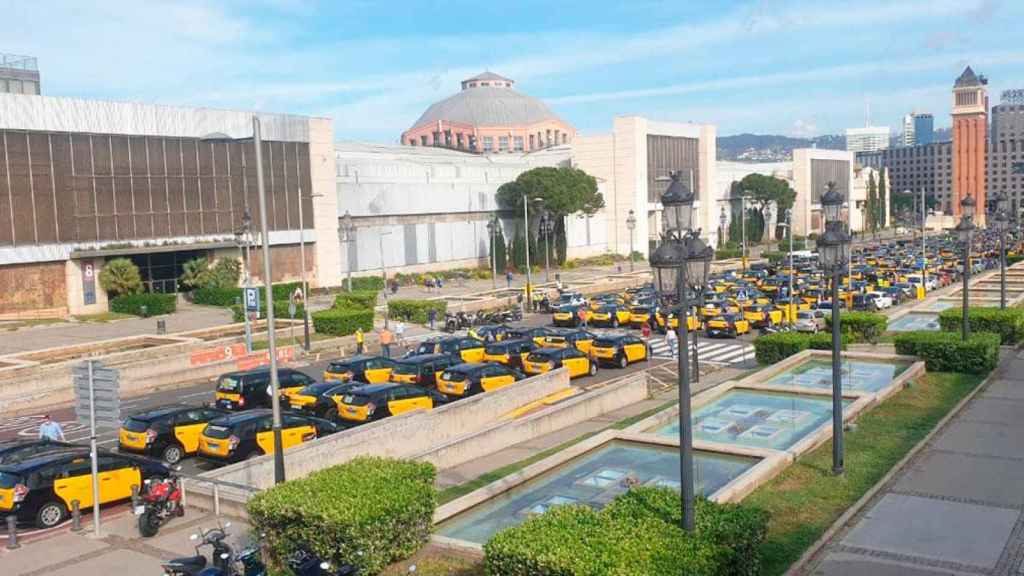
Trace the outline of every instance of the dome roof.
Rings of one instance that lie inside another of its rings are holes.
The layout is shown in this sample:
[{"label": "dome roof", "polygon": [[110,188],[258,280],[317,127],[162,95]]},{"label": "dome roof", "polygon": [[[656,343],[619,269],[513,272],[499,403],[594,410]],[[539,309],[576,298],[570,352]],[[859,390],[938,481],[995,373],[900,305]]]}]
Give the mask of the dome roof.
[{"label": "dome roof", "polygon": [[521,93],[512,88],[513,81],[489,72],[462,81],[462,91],[431,105],[412,126],[414,128],[430,124],[436,125],[438,121],[469,124],[475,126],[522,126],[550,120],[561,121],[558,117],[548,106],[538,99]]}]

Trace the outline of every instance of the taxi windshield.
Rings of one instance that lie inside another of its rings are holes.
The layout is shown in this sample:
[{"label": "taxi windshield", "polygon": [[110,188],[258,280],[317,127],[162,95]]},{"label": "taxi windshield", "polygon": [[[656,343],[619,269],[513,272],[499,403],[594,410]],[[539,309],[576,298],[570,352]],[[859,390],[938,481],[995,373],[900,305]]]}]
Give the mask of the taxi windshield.
[{"label": "taxi windshield", "polygon": [[328,371],[332,373],[343,373],[352,372],[352,368],[350,364],[346,362],[331,362],[328,367]]},{"label": "taxi windshield", "polygon": [[0,489],[9,489],[20,483],[20,478],[17,476],[8,472],[0,471]]},{"label": "taxi windshield", "polygon": [[466,374],[462,372],[452,371],[447,371],[443,373],[442,378],[443,380],[451,382],[460,382],[466,380]]},{"label": "taxi windshield", "polygon": [[507,346],[500,344],[492,344],[485,347],[485,353],[489,355],[502,355],[507,353]]},{"label": "taxi windshield", "polygon": [[131,432],[143,432],[147,430],[149,426],[149,422],[135,418],[129,418],[124,421],[123,426],[124,429]]},{"label": "taxi windshield", "polygon": [[370,398],[368,395],[360,394],[346,394],[342,400],[344,404],[354,406],[361,406],[366,405],[370,403]]},{"label": "taxi windshield", "polygon": [[598,338],[593,342],[593,346],[599,348],[613,348],[617,346],[617,341],[613,339],[603,338]]},{"label": "taxi windshield", "polygon": [[317,383],[305,387],[298,393],[302,395],[317,396],[336,386],[336,383]]},{"label": "taxi windshield", "polygon": [[543,363],[550,362],[551,358],[547,355],[535,353],[531,353],[528,357],[528,361],[536,363]]},{"label": "taxi windshield", "polygon": [[202,434],[210,438],[221,439],[227,439],[231,434],[231,427],[210,424],[205,427]]},{"label": "taxi windshield", "polygon": [[240,382],[237,378],[231,377],[222,377],[218,383],[217,390],[222,392],[235,393],[240,391],[241,387]]}]

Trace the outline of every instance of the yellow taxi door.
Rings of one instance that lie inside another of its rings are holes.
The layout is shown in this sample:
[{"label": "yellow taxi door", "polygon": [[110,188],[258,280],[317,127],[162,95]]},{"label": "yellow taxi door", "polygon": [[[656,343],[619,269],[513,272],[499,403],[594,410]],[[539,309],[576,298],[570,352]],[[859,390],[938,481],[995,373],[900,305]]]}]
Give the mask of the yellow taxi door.
[{"label": "yellow taxi door", "polygon": [[433,403],[430,398],[417,391],[412,391],[402,388],[398,388],[389,392],[390,396],[388,400],[388,409],[392,415],[397,415],[415,410],[424,409],[432,409]]},{"label": "yellow taxi door", "polygon": [[490,391],[499,389],[514,383],[515,379],[512,375],[498,375],[494,376],[485,376],[481,378],[481,388],[485,391]]},{"label": "yellow taxi door", "polygon": [[391,372],[391,368],[381,367],[380,368],[366,369],[364,373],[368,383],[373,384],[383,383],[389,380]]},{"label": "yellow taxi door", "polygon": [[628,360],[632,362],[644,359],[646,355],[646,346],[641,343],[633,343],[625,345],[624,349]]},{"label": "yellow taxi door", "polygon": [[289,421],[293,418],[285,417],[282,425],[286,427],[282,431],[282,446],[286,449],[312,439],[316,438],[316,431],[314,427],[307,425],[300,421]]},{"label": "yellow taxi door", "polygon": [[206,426],[206,422],[200,422],[200,423],[179,425],[174,427],[174,436],[184,449],[186,453],[193,453],[198,450],[199,438],[202,431]]},{"label": "yellow taxi door", "polygon": [[102,504],[130,498],[132,491],[132,486],[142,487],[140,470],[126,461],[118,461],[112,458],[107,463],[102,456],[99,463],[101,469],[99,473],[100,489],[100,500]]},{"label": "yellow taxi door", "polygon": [[463,361],[469,363],[479,363],[483,361],[484,351],[484,347],[475,347],[461,350],[460,355]]},{"label": "yellow taxi door", "polygon": [[91,476],[91,464],[89,458],[82,458],[68,465],[63,474],[54,480],[54,493],[62,500],[70,511],[72,501],[78,500],[80,507],[84,509],[93,504],[93,496]]},{"label": "yellow taxi door", "polygon": [[589,367],[589,361],[585,358],[568,358],[563,361],[563,365],[568,369],[570,378],[587,374]]}]

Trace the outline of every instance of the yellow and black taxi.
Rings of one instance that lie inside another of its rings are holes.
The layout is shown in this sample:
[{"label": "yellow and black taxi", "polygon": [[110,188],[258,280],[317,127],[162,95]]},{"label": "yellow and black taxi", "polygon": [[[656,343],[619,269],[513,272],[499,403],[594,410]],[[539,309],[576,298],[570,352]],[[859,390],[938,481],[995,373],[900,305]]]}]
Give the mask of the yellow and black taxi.
[{"label": "yellow and black taxi", "polygon": [[394,365],[394,361],[384,356],[359,355],[330,362],[324,372],[323,377],[324,382],[358,382],[366,384],[372,384],[388,382]]},{"label": "yellow and black taxi", "polygon": [[750,333],[750,323],[742,316],[738,314],[728,313],[715,316],[706,322],[706,332],[708,336],[725,336],[734,338],[741,334]]},{"label": "yellow and black taxi", "polygon": [[397,361],[391,373],[390,382],[412,384],[421,386],[434,387],[437,381],[437,377],[448,367],[459,362],[453,361],[452,357],[447,354],[424,354],[405,357]]},{"label": "yellow and black taxi", "polygon": [[699,310],[702,317],[707,318],[721,315],[727,313],[739,313],[739,307],[733,303],[723,298],[713,299],[705,301],[704,306]]},{"label": "yellow and black taxi", "polygon": [[468,330],[468,336],[484,342],[490,342],[501,341],[508,337],[509,327],[502,325],[485,325],[481,326],[473,327]]},{"label": "yellow and black taxi", "polygon": [[539,345],[547,335],[554,333],[553,330],[547,327],[511,327],[507,339],[509,340],[530,339]]},{"label": "yellow and black taxi", "polygon": [[118,437],[118,450],[122,452],[131,452],[159,458],[172,465],[177,463],[186,456],[195,454],[198,450],[200,434],[208,422],[225,415],[227,411],[217,408],[176,405],[170,405],[157,408],[133,415],[123,420]]},{"label": "yellow and black taxi", "polygon": [[288,399],[292,410],[301,414],[330,419],[336,414],[336,405],[332,396],[342,395],[352,389],[365,384],[358,382],[325,382],[308,386]]},{"label": "yellow and black taxi", "polygon": [[18,440],[7,441],[0,443],[0,465],[9,464],[41,454],[51,452],[63,450],[79,447],[77,445],[65,442],[55,441],[44,438],[42,439]]},{"label": "yellow and black taxi", "polygon": [[646,342],[639,337],[631,334],[614,334],[599,337],[594,342],[591,349],[591,355],[599,364],[617,366],[625,369],[630,363],[648,359],[648,348]]},{"label": "yellow and black taxi", "polygon": [[628,325],[631,321],[631,313],[626,307],[620,304],[603,304],[590,312],[589,324],[596,326],[605,326],[617,328],[621,325]]},{"label": "yellow and black taxi", "polygon": [[452,400],[466,397],[503,388],[525,377],[522,373],[505,365],[497,363],[472,364],[464,363],[450,367],[441,374],[437,384],[437,390]]},{"label": "yellow and black taxi", "polygon": [[[208,423],[200,435],[199,456],[205,460],[222,464],[236,462],[268,454],[273,454],[275,450],[273,428],[273,412],[266,408],[223,416]],[[317,438],[331,434],[340,430],[336,424],[327,420],[288,412],[281,415],[281,424],[282,448],[286,449]]]},{"label": "yellow and black taxi", "polygon": [[[669,312],[666,320],[663,310],[659,308],[655,313],[655,323],[658,330],[663,333],[668,329],[677,329],[679,325],[676,312]],[[696,315],[691,312],[687,316],[687,330],[692,331],[696,331],[700,329],[701,321]],[[666,329],[666,321],[668,327]]]},{"label": "yellow and black taxi", "polygon": [[746,306],[743,310],[743,316],[750,324],[754,328],[768,327],[783,323],[784,315],[783,311],[770,304],[753,304]]},{"label": "yellow and black taxi", "polygon": [[416,410],[430,410],[448,402],[447,398],[437,391],[412,385],[391,383],[362,386],[349,391],[343,395],[334,397],[337,406],[340,423],[347,425],[355,425],[370,422]]},{"label": "yellow and black taxi", "polygon": [[644,324],[650,324],[653,316],[653,306],[645,304],[638,304],[629,307],[630,316],[629,323],[632,328],[639,328]]},{"label": "yellow and black taxi", "polygon": [[576,327],[583,323],[584,319],[589,320],[592,314],[588,306],[581,304],[579,305],[569,305],[563,306],[555,311],[552,315],[552,324],[557,327]]},{"label": "yellow and black taxi", "polygon": [[485,346],[484,342],[472,337],[449,336],[431,339],[420,343],[413,355],[432,354],[445,354],[450,356],[454,362],[481,362],[484,356]]},{"label": "yellow and black taxi", "polygon": [[596,335],[593,333],[583,329],[574,329],[570,330],[562,330],[546,335],[540,346],[544,348],[561,348],[574,347],[585,354],[590,352],[591,347]]},{"label": "yellow and black taxi", "polygon": [[518,338],[520,339],[506,340],[489,344],[485,348],[484,362],[494,362],[506,365],[521,370],[523,365],[525,358],[539,346],[534,340],[527,338]]},{"label": "yellow and black taxi", "polygon": [[[82,509],[88,509],[94,502],[90,453],[88,447],[76,447],[36,454],[9,464],[0,465],[0,515],[6,516],[13,513],[20,522],[31,522],[42,529],[55,527],[68,518],[73,501],[77,500]],[[155,476],[167,476],[171,471],[164,465],[155,461],[99,450],[97,455],[99,490],[99,503],[104,504],[129,499],[132,494],[132,486],[142,487],[145,480]]]},{"label": "yellow and black taxi", "polygon": [[[254,370],[234,372],[223,375],[218,379],[215,396],[215,407],[226,410],[244,410],[271,406],[271,381],[269,368],[252,369]],[[277,372],[280,396],[289,397],[308,385],[315,383],[313,378],[301,372],[287,368],[279,368]]]},{"label": "yellow and black taxi", "polygon": [[529,355],[524,363],[524,370],[529,375],[538,375],[564,366],[568,370],[570,378],[591,375],[596,375],[598,368],[597,363],[588,355],[573,347],[553,348],[539,349]]}]

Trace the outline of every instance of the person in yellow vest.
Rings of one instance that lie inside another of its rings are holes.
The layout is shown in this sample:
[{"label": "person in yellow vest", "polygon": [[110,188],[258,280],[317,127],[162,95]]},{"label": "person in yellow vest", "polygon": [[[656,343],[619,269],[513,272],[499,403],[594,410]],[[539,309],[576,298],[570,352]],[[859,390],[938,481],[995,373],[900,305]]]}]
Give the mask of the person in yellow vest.
[{"label": "person in yellow vest", "polygon": [[355,333],[356,343],[356,352],[359,356],[364,352],[364,334],[361,328],[357,328]]}]

